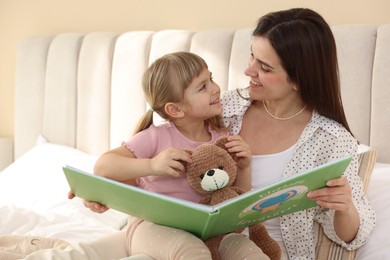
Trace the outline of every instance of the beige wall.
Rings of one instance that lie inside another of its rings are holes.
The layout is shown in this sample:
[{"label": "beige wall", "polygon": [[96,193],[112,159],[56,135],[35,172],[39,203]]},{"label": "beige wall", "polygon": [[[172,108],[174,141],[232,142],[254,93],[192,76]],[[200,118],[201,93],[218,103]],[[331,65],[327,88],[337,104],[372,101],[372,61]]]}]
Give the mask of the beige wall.
[{"label": "beige wall", "polygon": [[320,12],[331,25],[350,23],[357,24],[373,24],[390,23],[390,0],[296,0],[244,0],[240,1],[224,0],[84,0],[0,0],[0,136],[13,136],[15,53],[18,42],[26,36],[39,34],[43,35],[70,32],[108,31],[121,32],[132,30],[182,29],[193,30],[216,28],[234,28],[253,27],[257,18],[267,12],[295,7],[308,7]]}]

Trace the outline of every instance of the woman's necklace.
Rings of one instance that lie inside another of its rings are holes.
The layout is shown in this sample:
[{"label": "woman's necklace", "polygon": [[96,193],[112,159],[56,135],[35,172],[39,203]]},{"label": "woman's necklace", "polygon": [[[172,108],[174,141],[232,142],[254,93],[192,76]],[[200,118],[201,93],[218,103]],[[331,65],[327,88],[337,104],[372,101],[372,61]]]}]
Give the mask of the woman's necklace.
[{"label": "woman's necklace", "polygon": [[273,115],[268,109],[264,101],[263,100],[263,104],[264,108],[268,115],[275,119],[285,121],[283,120],[288,120],[293,118],[299,115],[306,109],[307,105],[307,104],[299,111],[295,114],[291,116],[287,117],[278,117]]}]

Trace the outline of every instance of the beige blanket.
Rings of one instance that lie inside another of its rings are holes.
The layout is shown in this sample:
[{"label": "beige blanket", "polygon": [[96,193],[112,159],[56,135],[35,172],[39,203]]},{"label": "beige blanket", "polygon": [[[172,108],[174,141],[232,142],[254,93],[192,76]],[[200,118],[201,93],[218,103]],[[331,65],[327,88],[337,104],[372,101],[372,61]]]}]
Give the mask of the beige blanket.
[{"label": "beige blanket", "polygon": [[58,239],[35,236],[10,235],[5,236],[0,236],[0,260],[10,260],[21,259],[30,254],[34,252],[42,249],[53,248],[58,248],[62,249],[66,247],[69,243],[65,241]]}]

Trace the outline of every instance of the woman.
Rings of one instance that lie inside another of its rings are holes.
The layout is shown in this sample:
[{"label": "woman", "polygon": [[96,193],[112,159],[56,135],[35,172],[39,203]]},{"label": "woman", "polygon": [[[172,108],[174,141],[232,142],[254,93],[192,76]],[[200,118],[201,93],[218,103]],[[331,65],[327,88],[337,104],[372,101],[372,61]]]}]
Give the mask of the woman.
[{"label": "woman", "polygon": [[[329,26],[320,15],[310,9],[293,9],[268,14],[261,18],[253,34],[250,59],[245,74],[250,77],[249,87],[224,93],[222,99],[224,123],[231,127],[230,134],[239,135],[249,144],[252,155],[252,188],[258,187],[307,170],[339,158],[354,155],[353,160],[342,178],[329,181],[326,188],[309,193],[309,197],[317,202],[318,207],[298,212],[264,222],[270,234],[279,243],[284,253],[284,258],[295,259],[315,259],[315,239],[313,229],[314,222],[321,224],[326,235],[332,240],[350,250],[356,249],[365,243],[375,226],[376,215],[362,191],[362,182],[357,173],[357,141],[353,136],[347,123],[341,101],[335,41]],[[97,212],[106,211],[106,207],[87,201],[86,206]]]},{"label": "woman", "polygon": [[350,155],[354,155],[353,160],[342,178],[329,181],[326,188],[309,193],[308,197],[316,202],[318,207],[298,212],[265,222],[267,228],[272,237],[278,241],[284,251],[284,256],[293,259],[315,259],[315,241],[313,229],[314,222],[321,224],[326,235],[332,240],[350,250],[358,248],[366,242],[375,225],[376,216],[362,190],[362,182],[357,173],[357,141],[352,135],[345,116],[341,100],[335,42],[330,27],[320,15],[312,10],[299,8],[270,13],[259,19],[253,34],[250,59],[245,73],[250,79],[249,88],[234,90],[225,93],[222,99],[224,109],[223,116],[226,124],[231,126],[231,134],[240,135],[250,146],[252,153],[252,187],[255,188],[307,170],[330,161]]}]

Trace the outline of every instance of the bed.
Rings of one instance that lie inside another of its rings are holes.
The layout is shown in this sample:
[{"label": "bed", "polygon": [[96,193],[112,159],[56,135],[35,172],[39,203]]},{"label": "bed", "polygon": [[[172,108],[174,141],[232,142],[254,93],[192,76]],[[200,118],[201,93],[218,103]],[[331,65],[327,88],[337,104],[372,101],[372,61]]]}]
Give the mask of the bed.
[{"label": "bed", "polygon": [[[13,163],[0,172],[0,236],[40,236],[69,242],[88,241],[121,229],[126,222],[126,216],[114,210],[101,214],[94,213],[85,208],[80,199],[67,200],[67,193],[69,189],[62,171],[62,166],[71,165],[91,172],[93,165],[100,153],[119,145],[130,137],[138,119],[147,108],[140,86],[142,73],[151,62],[165,53],[182,50],[194,52],[205,58],[215,79],[223,90],[247,86],[248,80],[243,73],[250,49],[251,27],[234,30],[204,30],[195,32],[182,30],[136,31],[117,33],[109,32],[69,33],[47,36],[29,36],[18,45],[15,93],[15,130],[13,144]],[[390,131],[390,108],[387,104],[390,97],[390,24],[378,25],[341,25],[332,27],[337,43],[343,99],[350,126],[360,142],[362,151],[374,150],[376,155],[364,177],[368,188],[367,194],[377,212],[377,227],[368,243],[356,251],[356,259],[390,259],[390,243],[386,233],[390,228],[390,140],[387,135]]]}]

